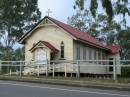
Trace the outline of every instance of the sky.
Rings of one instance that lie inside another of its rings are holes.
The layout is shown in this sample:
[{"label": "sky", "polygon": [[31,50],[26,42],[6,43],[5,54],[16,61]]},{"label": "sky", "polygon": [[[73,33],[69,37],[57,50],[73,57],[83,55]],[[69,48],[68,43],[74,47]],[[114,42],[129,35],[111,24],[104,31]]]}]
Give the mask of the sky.
[{"label": "sky", "polygon": [[[49,16],[65,23],[67,23],[67,18],[72,16],[75,12],[75,11],[73,7],[75,3],[75,0],[38,0],[38,4],[39,10],[40,10],[42,14],[42,18],[47,15],[47,12],[46,12],[49,8],[52,12]],[[103,10],[102,7],[101,9],[100,7],[98,10],[99,14],[101,12],[102,14]],[[13,48],[16,48],[22,45],[18,44],[15,44]],[[85,3],[85,7],[88,8],[89,8],[89,3]],[[117,18],[116,18],[117,21],[121,19]],[[101,3],[99,3],[99,6],[101,6]],[[129,20],[129,19],[130,18],[126,19]],[[129,24],[130,26],[130,23],[128,23]]]},{"label": "sky", "polygon": [[[73,7],[74,3],[75,0],[38,0],[38,4],[39,10],[40,10],[42,14],[42,18],[48,14],[46,12],[49,8],[52,12],[49,16],[65,23],[67,23],[67,19],[68,17],[73,15],[74,11]],[[13,48],[15,49],[22,46],[21,44],[17,43],[16,43]]]},{"label": "sky", "polygon": [[40,10],[42,14],[42,18],[48,14],[46,12],[49,8],[52,12],[51,14],[50,12],[50,17],[52,17],[58,19],[58,20],[66,23],[67,21],[67,17],[72,16],[74,12],[74,11],[73,7],[74,3],[75,0],[38,0],[38,5]]}]

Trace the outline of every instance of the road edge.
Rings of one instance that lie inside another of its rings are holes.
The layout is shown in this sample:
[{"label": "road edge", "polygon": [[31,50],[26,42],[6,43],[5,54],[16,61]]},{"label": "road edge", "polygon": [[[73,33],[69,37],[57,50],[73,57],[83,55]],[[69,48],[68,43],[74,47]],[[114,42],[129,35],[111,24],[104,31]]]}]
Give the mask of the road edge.
[{"label": "road edge", "polygon": [[7,76],[0,76],[0,80],[5,80],[6,82],[6,80],[10,81],[14,81],[25,82],[37,83],[46,84],[61,85],[70,86],[80,87],[93,88],[99,89],[114,90],[129,91],[130,91],[130,84],[114,83],[99,82],[95,82],[80,80],[81,81],[77,80],[61,79],[45,78],[29,77],[15,77],[9,76],[11,77]]}]

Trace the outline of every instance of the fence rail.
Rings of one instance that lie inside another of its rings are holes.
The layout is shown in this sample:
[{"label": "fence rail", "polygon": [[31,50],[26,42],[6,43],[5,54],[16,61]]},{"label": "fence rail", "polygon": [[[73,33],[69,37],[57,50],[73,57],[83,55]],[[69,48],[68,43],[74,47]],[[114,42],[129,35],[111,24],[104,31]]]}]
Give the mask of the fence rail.
[{"label": "fence rail", "polygon": [[55,60],[51,61],[45,60],[47,61],[0,61],[0,74],[3,75],[10,75],[24,76],[28,75],[35,76],[44,76],[42,75],[49,76],[54,76],[52,77],[58,76],[60,75],[65,77],[69,76],[74,77],[79,77],[83,76],[88,77],[97,77],[95,78],[102,77],[106,77],[106,78],[110,77],[114,79],[115,80],[119,77],[117,76],[124,77],[130,77],[130,60],[73,60],[75,61],[69,60]]}]

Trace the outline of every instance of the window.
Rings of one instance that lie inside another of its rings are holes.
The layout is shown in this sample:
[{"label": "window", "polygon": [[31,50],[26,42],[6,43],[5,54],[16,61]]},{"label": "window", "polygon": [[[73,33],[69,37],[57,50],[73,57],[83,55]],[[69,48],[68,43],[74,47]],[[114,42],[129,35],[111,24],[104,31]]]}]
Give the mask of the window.
[{"label": "window", "polygon": [[110,67],[109,68],[109,72],[112,72],[113,70],[113,58],[109,58],[109,63]]},{"label": "window", "polygon": [[89,50],[89,60],[92,60],[92,51],[90,47]]},{"label": "window", "polygon": [[86,60],[86,47],[83,47],[83,59]]},{"label": "window", "polygon": [[95,48],[94,53],[94,60],[97,60],[97,53]]},{"label": "window", "polygon": [[81,46],[77,45],[76,52],[77,54],[76,59],[79,60],[80,60],[80,47]]},{"label": "window", "polygon": [[103,60],[107,59],[105,57],[105,53],[103,51]]},{"label": "window", "polygon": [[61,51],[61,58],[64,58],[64,44],[62,40],[60,47]]},{"label": "window", "polygon": [[[107,59],[105,57],[105,52],[103,52],[102,57],[103,55],[103,60]],[[103,65],[107,64],[107,62],[105,61],[103,61]]]},{"label": "window", "polygon": [[101,56],[101,51],[98,51],[98,58],[99,62],[97,63],[101,64],[101,59],[102,61]]},{"label": "window", "polygon": [[101,52],[99,50],[98,55],[98,59],[101,60]]}]

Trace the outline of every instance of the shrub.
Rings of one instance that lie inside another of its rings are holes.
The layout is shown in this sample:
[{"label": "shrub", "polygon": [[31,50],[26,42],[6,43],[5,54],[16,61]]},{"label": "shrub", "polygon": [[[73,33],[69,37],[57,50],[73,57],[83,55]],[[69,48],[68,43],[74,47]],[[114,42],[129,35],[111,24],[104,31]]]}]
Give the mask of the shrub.
[{"label": "shrub", "polygon": [[121,77],[130,77],[130,67],[122,67],[121,70]]}]

